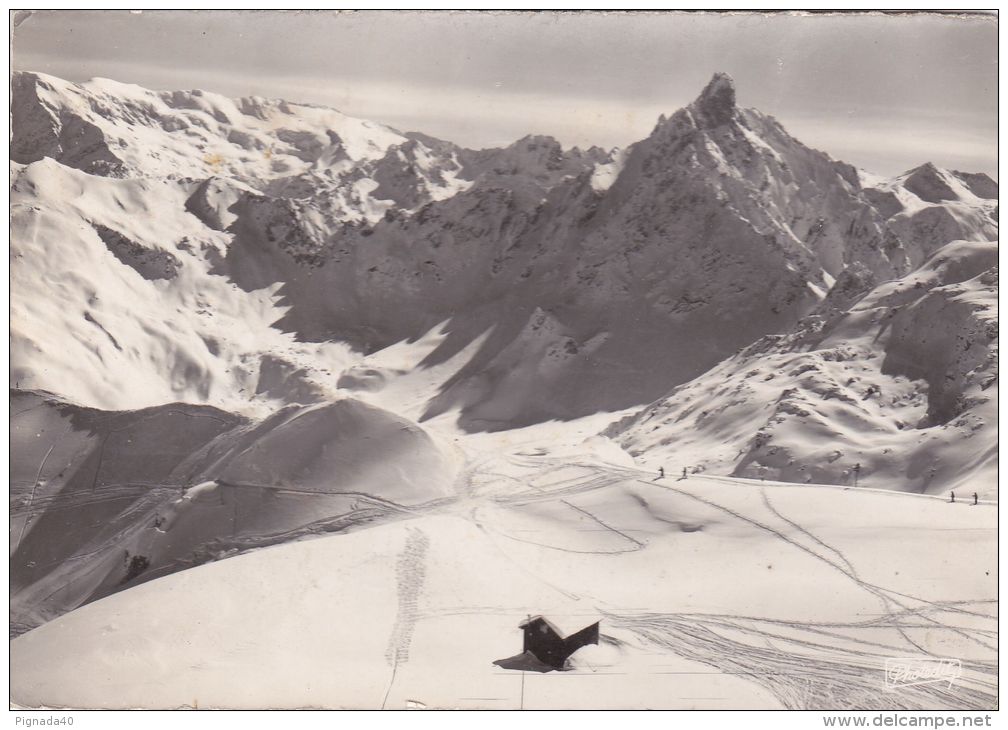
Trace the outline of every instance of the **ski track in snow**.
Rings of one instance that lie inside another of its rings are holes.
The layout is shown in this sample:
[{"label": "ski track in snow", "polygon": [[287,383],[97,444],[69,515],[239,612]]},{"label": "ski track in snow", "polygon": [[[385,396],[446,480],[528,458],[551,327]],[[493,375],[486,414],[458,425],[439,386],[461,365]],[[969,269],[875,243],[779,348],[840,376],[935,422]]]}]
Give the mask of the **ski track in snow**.
[{"label": "ski track in snow", "polygon": [[[562,581],[549,580],[507,552],[508,540],[570,553],[597,553],[612,556],[646,550],[649,544],[569,499],[630,483],[677,495],[728,515],[811,557],[878,599],[883,612],[866,620],[828,623],[758,616],[703,613],[660,613],[631,609],[598,609],[612,629],[628,631],[654,648],[711,667],[712,673],[732,675],[754,682],[790,709],[926,709],[936,707],[979,709],[992,707],[997,694],[996,615],[986,610],[997,601],[939,601],[906,594],[863,579],[847,555],[783,513],[771,499],[774,487],[730,479],[740,489],[757,488],[764,512],[733,509],[707,492],[695,493],[716,478],[701,476],[669,485],[650,478],[651,472],[587,461],[567,461],[561,458],[497,455],[471,458],[459,479],[457,496],[408,507],[359,493],[344,493],[361,501],[347,514],[330,516],[282,535],[238,536],[217,541],[215,548],[232,547],[242,551],[362,525],[398,519],[412,520],[439,513],[455,513],[473,522],[507,558],[522,570],[569,599],[595,601]],[[626,549],[582,550],[520,537],[495,519],[495,513],[550,503],[562,505],[630,544]],[[419,527],[411,527],[395,567],[399,607],[384,656],[391,670],[382,706],[389,701],[399,665],[408,662],[414,627],[423,619],[418,603],[425,577],[429,539]],[[971,643],[992,659],[962,659],[963,675],[956,683],[918,685],[890,690],[883,683],[883,668],[886,657],[915,656],[942,657],[925,649],[911,634],[926,630]],[[179,491],[176,485],[131,484],[106,484],[74,494],[74,504],[133,496],[141,488],[149,493],[127,510],[131,513],[154,509]],[[248,484],[220,484],[221,489],[271,489],[309,497],[322,495],[293,488]],[[32,505],[14,511],[15,515],[37,510],[48,501],[42,497]],[[179,569],[177,565],[150,571],[145,580]],[[973,625],[967,628],[955,624],[955,617],[969,618]],[[70,567],[88,555],[77,554],[66,563]],[[629,496],[646,507],[645,499],[632,491]]]},{"label": "ski track in snow", "polygon": [[[882,680],[885,659],[910,655],[938,658],[945,656],[926,649],[907,632],[914,630],[948,632],[996,655],[997,648],[983,639],[997,641],[996,616],[980,610],[987,601],[935,601],[898,592],[863,580],[846,555],[779,511],[771,502],[765,486],[760,487],[760,497],[768,513],[782,524],[777,527],[681,488],[642,479],[640,470],[583,463],[550,463],[549,459],[509,457],[511,466],[536,469],[523,481],[509,474],[487,470],[473,474],[477,482],[496,477],[524,484],[527,489],[493,497],[496,504],[514,508],[555,499],[592,519],[605,528],[635,543],[638,550],[647,546],[561,497],[599,490],[630,479],[651,488],[670,491],[718,510],[769,534],[848,577],[856,586],[879,598],[884,614],[865,621],[846,623],[820,623],[756,617],[697,614],[619,613],[603,611],[613,627],[627,629],[664,650],[715,668],[718,672],[747,678],[768,690],[788,709],[930,709],[936,707],[980,709],[993,707],[997,697],[997,660],[962,660],[963,676],[954,683],[933,683],[889,689]],[[960,613],[982,619],[989,628],[961,628],[946,620]],[[481,528],[513,540],[569,552],[590,552],[557,547],[514,536],[479,523]],[[874,629],[892,629],[904,643],[873,640]],[[574,469],[576,476],[556,474]],[[631,551],[603,551],[611,554]]]},{"label": "ski track in snow", "polygon": [[[847,569],[812,549],[761,522],[741,514],[719,503],[699,497],[689,492],[664,485],[653,485],[675,492],[725,512],[760,529],[770,532],[780,539],[805,552],[845,575],[860,587],[877,596],[884,602],[894,604],[903,609],[909,608],[891,595],[899,595],[923,603],[933,603],[925,599],[914,596],[906,596],[860,579],[847,560],[843,559]],[[938,628],[947,629],[959,634],[961,638],[975,643],[986,649],[996,651],[995,648],[954,627],[948,627],[930,619]],[[932,654],[928,650],[922,647],[906,635],[902,627],[897,623],[896,628],[913,647],[924,654]],[[789,520],[784,520],[820,545],[826,545],[806,531]],[[829,548],[832,552],[838,552],[833,548]]]},{"label": "ski track in snow", "polygon": [[429,545],[429,539],[420,529],[412,529],[397,563],[396,574],[398,593],[398,611],[396,620],[386,653],[386,658],[392,666],[409,660],[409,647],[414,627],[418,617],[417,602],[424,579],[425,571],[424,562]]},{"label": "ski track in snow", "polygon": [[400,663],[408,662],[409,650],[414,628],[418,618],[417,602],[423,585],[425,574],[424,563],[429,545],[429,540],[422,530],[411,529],[396,567],[398,606],[397,615],[386,652],[386,660],[392,665],[392,674],[382,704],[384,710],[389,694],[394,683],[396,671]]},{"label": "ski track in snow", "polygon": [[[954,683],[934,683],[888,689],[882,682],[882,668],[886,658],[900,655],[898,648],[880,645],[871,650],[799,638],[772,632],[762,626],[764,619],[741,620],[728,617],[680,614],[641,614],[630,617],[608,614],[612,626],[631,630],[657,646],[681,656],[716,668],[719,672],[744,677],[766,688],[788,709],[839,710],[843,709],[922,710],[935,708],[976,709],[993,707],[997,697],[997,662],[963,662],[964,676]],[[814,625],[797,622],[780,622],[785,628],[800,635],[819,632]],[[856,628],[857,623],[844,628]]]}]

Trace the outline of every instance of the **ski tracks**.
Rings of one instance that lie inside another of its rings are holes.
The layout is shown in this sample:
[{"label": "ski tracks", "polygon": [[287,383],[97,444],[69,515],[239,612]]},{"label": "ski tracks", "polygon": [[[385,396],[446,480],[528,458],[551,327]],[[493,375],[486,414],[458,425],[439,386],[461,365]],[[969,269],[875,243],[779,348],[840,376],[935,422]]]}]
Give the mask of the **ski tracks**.
[{"label": "ski tracks", "polygon": [[392,675],[382,703],[383,710],[395,680],[396,671],[400,663],[408,662],[410,645],[415,625],[418,618],[418,600],[425,577],[425,562],[430,542],[423,530],[410,528],[403,550],[397,562],[396,573],[398,603],[396,619],[390,637],[385,656],[392,668]]},{"label": "ski tracks", "polygon": [[[612,621],[681,656],[713,666],[724,673],[746,676],[765,687],[790,709],[829,708],[925,709],[936,706],[979,709],[992,706],[997,694],[997,661],[963,661],[964,677],[956,684],[927,684],[889,690],[884,686],[882,667],[886,658],[902,655],[906,649],[855,638],[860,628],[891,627],[922,656],[936,656],[908,637],[906,619],[917,618],[928,628],[949,631],[996,654],[996,649],[978,637],[990,634],[979,629],[971,634],[938,621],[929,613],[956,612],[991,618],[955,603],[933,601],[904,594],[864,581],[845,555],[775,509],[762,489],[761,495],[765,508],[787,527],[773,526],[682,489],[638,480],[642,483],[668,490],[712,507],[765,531],[838,571],[883,602],[886,615],[870,622],[831,625],[755,618],[663,614],[611,617]],[[914,609],[902,598],[922,604]],[[823,638],[832,638],[840,643],[823,643]],[[787,649],[776,648],[782,642]]]}]

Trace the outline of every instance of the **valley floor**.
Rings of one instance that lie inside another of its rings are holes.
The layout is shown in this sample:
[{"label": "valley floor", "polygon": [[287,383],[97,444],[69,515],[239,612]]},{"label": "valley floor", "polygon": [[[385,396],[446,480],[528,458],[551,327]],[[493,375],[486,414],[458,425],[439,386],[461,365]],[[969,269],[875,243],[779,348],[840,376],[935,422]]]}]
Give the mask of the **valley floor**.
[{"label": "valley floor", "polygon": [[[11,699],[21,706],[297,708],[627,708],[990,709],[997,698],[997,508],[902,493],[775,483],[669,472],[665,479],[606,457],[609,443],[575,454],[544,437],[549,428],[467,437],[468,461],[452,498],[404,508],[394,519],[360,530],[269,547],[160,578],[81,607],[11,642]],[[601,619],[602,641],[573,654],[571,671],[542,674],[501,669],[492,662],[521,652],[520,620],[541,613],[569,632]],[[951,682],[886,687],[887,658],[948,658],[961,662],[962,676]]]}]

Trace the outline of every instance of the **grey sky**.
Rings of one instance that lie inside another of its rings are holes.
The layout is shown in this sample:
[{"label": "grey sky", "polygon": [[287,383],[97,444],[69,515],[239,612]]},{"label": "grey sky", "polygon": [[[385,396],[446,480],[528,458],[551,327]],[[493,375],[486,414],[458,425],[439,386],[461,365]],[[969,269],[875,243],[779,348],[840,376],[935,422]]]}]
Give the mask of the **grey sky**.
[{"label": "grey sky", "polygon": [[824,15],[534,13],[189,11],[44,11],[31,16],[14,30],[14,66],[81,81],[98,75],[160,89],[201,88],[234,96],[255,94],[325,104],[405,130],[419,130],[472,147],[502,145],[529,133],[551,134],[567,145],[625,145],[647,135],[661,112],[669,113],[692,100],[715,71],[725,71],[735,78],[739,103],[776,116],[799,140],[871,171],[892,175],[929,160],[945,167],[996,174],[997,108],[997,24],[992,18],[927,15]]}]

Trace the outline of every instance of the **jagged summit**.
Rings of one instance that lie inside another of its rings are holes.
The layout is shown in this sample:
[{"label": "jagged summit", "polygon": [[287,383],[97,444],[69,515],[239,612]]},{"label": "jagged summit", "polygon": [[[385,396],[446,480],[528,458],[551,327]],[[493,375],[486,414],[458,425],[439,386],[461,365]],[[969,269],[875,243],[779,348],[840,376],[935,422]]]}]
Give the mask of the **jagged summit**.
[{"label": "jagged summit", "polygon": [[998,190],[998,183],[985,173],[974,173],[952,170],[951,173],[961,180],[977,197],[990,200],[997,200],[999,195]]},{"label": "jagged summit", "polygon": [[530,133],[510,144],[507,149],[520,149],[547,148],[553,149],[562,147],[559,141],[553,137],[549,135],[534,134]]},{"label": "jagged summit", "polygon": [[930,161],[927,161],[909,170],[904,174],[911,173],[922,171],[931,173],[935,173],[938,169],[934,163]]},{"label": "jagged summit", "polygon": [[734,80],[727,74],[718,71],[712,78],[692,105],[695,113],[700,113],[713,127],[730,121],[735,110],[736,98]]},{"label": "jagged summit", "polygon": [[943,172],[931,162],[927,162],[904,174],[903,187],[916,195],[922,200],[931,203],[939,203],[943,201],[951,201],[958,200],[958,196],[950,184],[951,182]]}]

